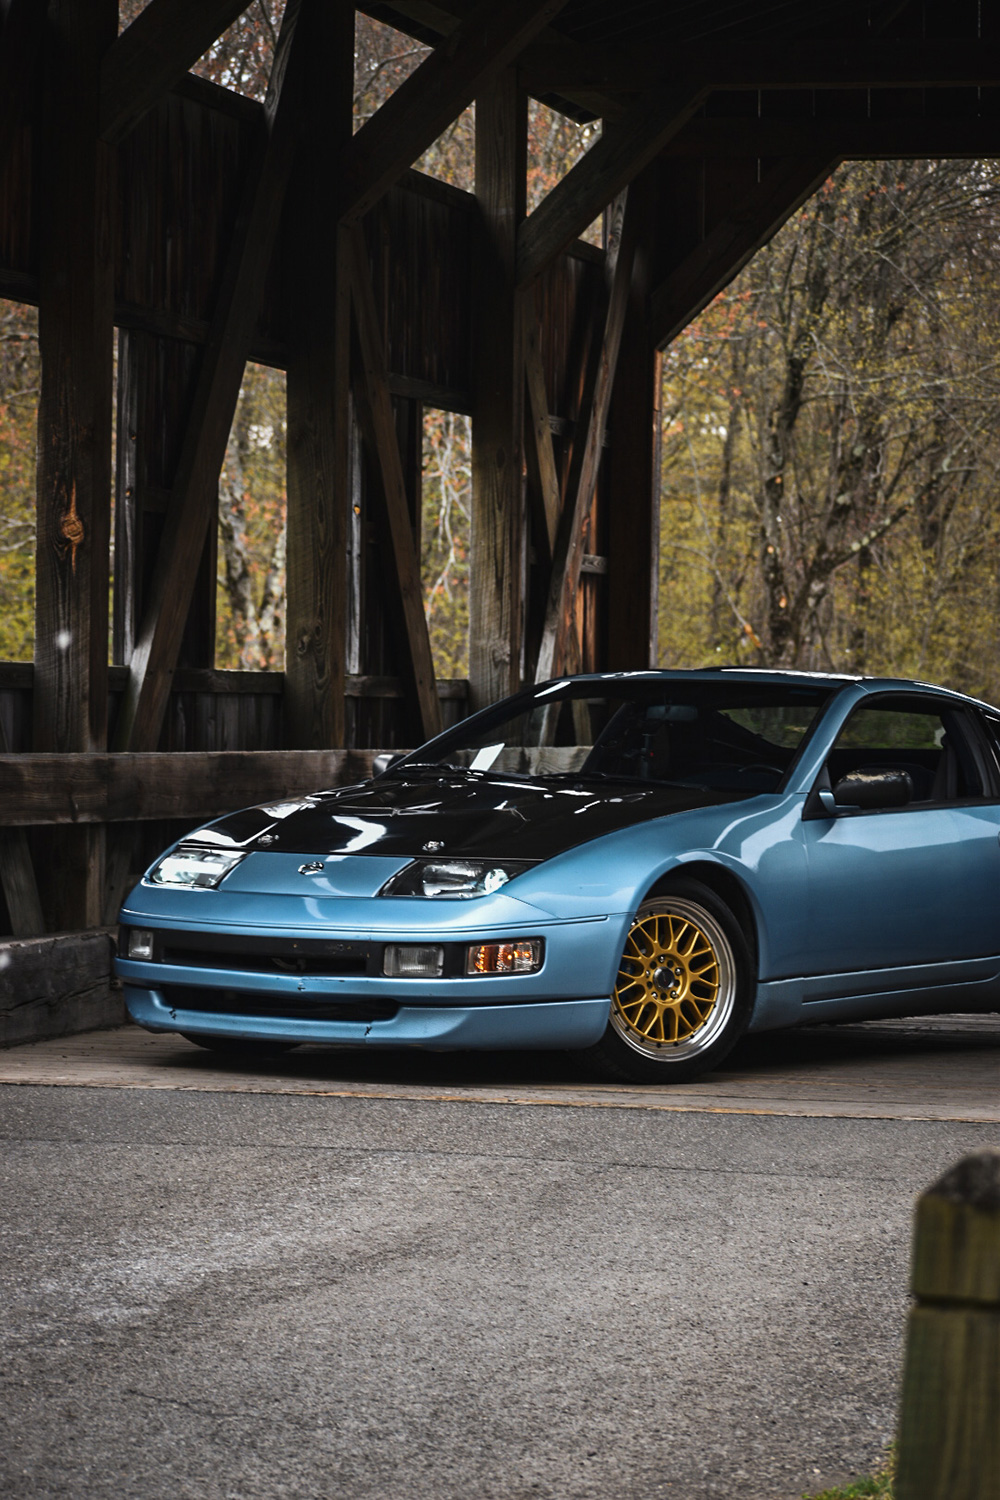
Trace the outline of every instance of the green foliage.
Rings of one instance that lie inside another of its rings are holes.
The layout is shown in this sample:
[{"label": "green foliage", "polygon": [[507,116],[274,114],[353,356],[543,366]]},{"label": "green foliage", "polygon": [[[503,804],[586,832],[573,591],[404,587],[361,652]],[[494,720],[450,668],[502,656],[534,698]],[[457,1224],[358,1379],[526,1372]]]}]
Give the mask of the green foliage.
[{"label": "green foliage", "polygon": [[893,1485],[895,1466],[894,1453],[890,1452],[884,1466],[871,1476],[866,1476],[843,1488],[829,1489],[814,1495],[804,1496],[802,1500],[893,1500]]},{"label": "green foliage", "polygon": [[422,479],[421,569],[426,609],[436,676],[463,677],[468,675],[469,589],[469,558],[471,499],[471,420],[464,415],[427,408],[424,415]]},{"label": "green foliage", "polygon": [[220,480],[219,539],[216,606],[216,663],[219,667],[282,670],[284,663],[285,533],[287,505],[286,478],[286,408],[284,372],[248,363],[245,372]]},{"label": "green foliage", "polygon": [[25,305],[0,300],[0,660],[30,659],[33,653],[34,629],[34,589],[35,483],[37,410],[40,376],[36,310]]},{"label": "green foliage", "polygon": [[993,415],[1000,392],[995,306],[1000,277],[996,230],[1000,209],[1000,180],[992,163],[913,163],[852,164],[839,170],[668,350],[664,361],[660,660],[669,665],[727,661],[930,677],[990,697],[1000,691],[1000,670],[993,623],[1000,517],[994,500],[1000,453]]}]

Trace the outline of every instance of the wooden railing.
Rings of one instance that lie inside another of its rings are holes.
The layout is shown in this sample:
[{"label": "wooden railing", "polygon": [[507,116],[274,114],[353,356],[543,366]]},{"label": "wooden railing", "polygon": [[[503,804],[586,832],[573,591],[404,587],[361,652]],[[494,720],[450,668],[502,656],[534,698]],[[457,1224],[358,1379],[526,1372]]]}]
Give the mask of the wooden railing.
[{"label": "wooden railing", "polygon": [[[389,730],[378,744],[344,749],[283,749],[281,743],[283,677],[281,673],[185,669],[177,672],[161,749],[152,753],[36,753],[30,750],[32,664],[0,662],[0,886],[8,921],[0,914],[0,936],[32,937],[47,930],[32,857],[41,835],[29,830],[107,825],[117,844],[132,847],[114,865],[108,855],[105,921],[131,879],[165,845],[194,825],[239,807],[299,795],[366,778],[377,749],[399,750],[415,742],[394,706],[403,707],[403,686],[392,677],[349,677],[346,694],[360,712],[357,721],[372,731]],[[456,722],[467,712],[468,684],[460,679],[437,683],[445,724]],[[124,686],[125,668],[109,668],[112,702]]]}]

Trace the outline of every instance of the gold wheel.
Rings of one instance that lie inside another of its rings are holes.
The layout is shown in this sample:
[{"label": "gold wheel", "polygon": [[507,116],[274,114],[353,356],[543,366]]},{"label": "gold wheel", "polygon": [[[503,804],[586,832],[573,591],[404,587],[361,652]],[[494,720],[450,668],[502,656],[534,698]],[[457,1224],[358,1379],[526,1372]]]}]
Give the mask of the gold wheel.
[{"label": "gold wheel", "polygon": [[628,933],[613,995],[610,1023],[624,1042],[648,1056],[688,1056],[703,1050],[719,1035],[732,1014],[736,992],[734,959],[729,939],[714,915],[699,904],[680,897],[645,902]]}]

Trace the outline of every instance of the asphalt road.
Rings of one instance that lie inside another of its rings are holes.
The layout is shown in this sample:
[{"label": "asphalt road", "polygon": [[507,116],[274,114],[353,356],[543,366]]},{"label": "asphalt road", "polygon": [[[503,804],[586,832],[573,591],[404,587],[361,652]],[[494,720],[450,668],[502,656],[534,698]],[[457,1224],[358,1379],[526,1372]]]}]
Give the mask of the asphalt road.
[{"label": "asphalt road", "polygon": [[2,1312],[0,1491],[5,1497],[338,1497],[419,1500],[629,1500],[640,1497],[782,1500],[872,1465],[892,1434],[905,1309],[909,1230],[914,1195],[964,1152],[997,1142],[997,1124],[879,1119],[813,1118],[389,1098],[0,1085]]}]

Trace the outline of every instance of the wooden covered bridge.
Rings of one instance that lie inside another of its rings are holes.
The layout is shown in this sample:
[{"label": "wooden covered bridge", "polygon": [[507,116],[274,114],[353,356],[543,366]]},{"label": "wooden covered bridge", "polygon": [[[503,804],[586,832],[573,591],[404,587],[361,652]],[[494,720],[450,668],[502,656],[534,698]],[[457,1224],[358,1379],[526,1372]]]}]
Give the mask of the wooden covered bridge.
[{"label": "wooden covered bridge", "polygon": [[[379,0],[363,10],[433,49],[408,80],[355,133],[352,114],[355,7],[340,0],[288,0],[263,104],[188,72],[245,6],[245,0],[153,0],[121,31],[116,0],[0,0],[0,296],[39,306],[40,353],[35,660],[0,666],[0,1041],[89,1023],[106,1012],[107,939],[99,935],[136,870],[174,831],[227,807],[365,774],[372,749],[406,745],[525,681],[567,670],[648,666],[655,634],[658,353],[844,157],[994,156],[1000,146],[1000,0]],[[288,469],[286,662],[283,673],[221,672],[213,661],[217,489],[246,360],[287,370]],[[421,406],[471,413],[474,443],[469,682],[435,682],[418,569]],[[603,125],[597,142],[529,214],[526,207],[527,99]],[[466,193],[413,170],[413,164],[473,100],[476,107],[475,193]],[[578,238],[603,212],[603,250]]]}]

